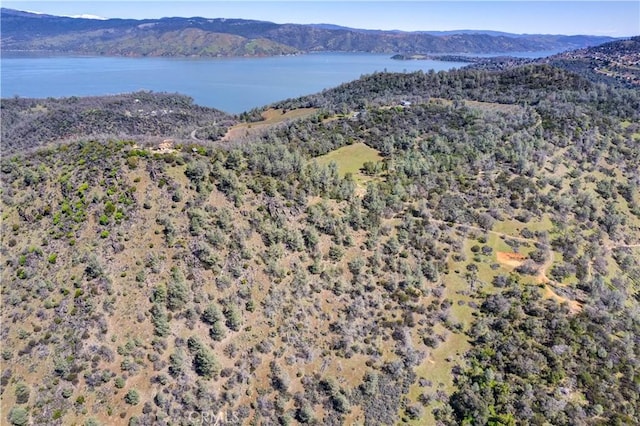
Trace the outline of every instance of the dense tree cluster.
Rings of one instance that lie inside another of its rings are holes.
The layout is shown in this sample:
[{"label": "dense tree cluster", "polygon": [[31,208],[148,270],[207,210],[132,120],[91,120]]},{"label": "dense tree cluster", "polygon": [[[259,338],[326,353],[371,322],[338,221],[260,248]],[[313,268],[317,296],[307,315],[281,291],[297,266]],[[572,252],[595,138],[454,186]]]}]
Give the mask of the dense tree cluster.
[{"label": "dense tree cluster", "polygon": [[481,315],[470,331],[474,348],[467,354],[468,368],[458,376],[459,389],[451,396],[448,409],[439,411],[439,417],[448,424],[542,424],[549,422],[556,424],[584,424],[604,422],[608,424],[633,424],[637,422],[640,390],[638,381],[640,317],[622,303],[617,291],[593,282],[592,304],[578,315],[571,316],[568,311],[541,299],[538,291],[513,279],[508,279],[507,288],[498,294],[489,296],[480,308]]},{"label": "dense tree cluster", "polygon": [[355,110],[382,105],[401,105],[403,101],[422,102],[432,98],[439,98],[453,100],[469,100],[531,106],[553,103],[559,112],[566,108],[587,110],[589,114],[599,112],[594,119],[603,114],[625,117],[637,114],[639,103],[637,90],[623,89],[601,84],[593,84],[577,75],[558,68],[542,64],[532,64],[497,72],[468,69],[425,73],[421,71],[401,74],[375,73],[318,94],[285,101],[275,104],[280,107],[290,108],[315,106],[325,108],[339,113],[345,110]]}]

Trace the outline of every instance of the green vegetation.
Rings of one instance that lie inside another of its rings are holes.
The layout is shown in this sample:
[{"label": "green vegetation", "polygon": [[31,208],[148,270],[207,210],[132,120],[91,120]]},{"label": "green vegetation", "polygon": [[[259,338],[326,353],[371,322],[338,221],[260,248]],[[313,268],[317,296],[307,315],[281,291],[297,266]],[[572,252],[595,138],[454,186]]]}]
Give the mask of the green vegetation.
[{"label": "green vegetation", "polygon": [[29,424],[29,415],[27,411],[22,407],[14,407],[9,411],[8,416],[8,420],[11,425],[18,426],[24,426]]},{"label": "green vegetation", "polygon": [[631,137],[640,127],[639,92],[599,85],[550,66],[536,65],[496,72],[470,70],[436,73],[377,73],[320,94],[281,102],[283,109],[314,108],[314,112],[225,144],[178,145],[161,152],[130,141],[85,139],[2,159],[2,375],[2,411],[8,424],[81,423],[94,419],[102,424],[147,424],[202,409],[226,413],[242,423],[377,424],[634,424],[640,422],[638,382],[640,319],[640,204],[637,142]]},{"label": "green vegetation", "polygon": [[375,149],[371,148],[363,143],[356,143],[354,144],[345,146],[332,151],[315,159],[320,166],[328,166],[332,162],[336,164],[340,176],[343,177],[348,174],[357,175],[361,174],[374,175],[378,169],[378,165],[382,160],[382,156]]},{"label": "green vegetation", "polygon": [[132,405],[136,405],[139,403],[140,399],[139,394],[135,389],[132,389],[128,391],[124,397],[124,401],[128,404]]}]

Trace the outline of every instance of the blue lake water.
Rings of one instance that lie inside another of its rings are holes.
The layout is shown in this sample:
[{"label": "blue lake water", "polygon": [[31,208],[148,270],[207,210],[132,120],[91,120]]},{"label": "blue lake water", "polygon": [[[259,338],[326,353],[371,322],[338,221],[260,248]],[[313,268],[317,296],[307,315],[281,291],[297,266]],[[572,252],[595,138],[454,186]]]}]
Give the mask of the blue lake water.
[{"label": "blue lake water", "polygon": [[231,113],[237,113],[284,99],[314,93],[358,78],[362,75],[384,70],[397,72],[421,70],[445,70],[461,67],[464,63],[428,61],[399,61],[390,59],[390,55],[342,53],[322,53],[294,56],[259,58],[194,59],[186,58],[140,58],[55,56],[4,52],[1,61],[1,94],[3,98],[16,96],[36,98],[115,94],[143,90],[181,93],[193,97],[197,104],[218,108]]},{"label": "blue lake water", "polygon": [[[3,52],[1,60],[1,98],[17,96],[35,98],[115,94],[143,90],[186,94],[194,99],[197,104],[217,108],[232,113],[237,113],[292,97],[315,93],[377,71],[409,72],[419,70],[446,70],[467,65],[459,62],[419,61],[400,61],[391,59],[389,54],[343,53],[318,53],[294,56],[259,58],[222,58],[218,59],[91,57],[49,55],[15,52]],[[529,52],[523,55],[530,57],[543,56],[536,52]]]}]

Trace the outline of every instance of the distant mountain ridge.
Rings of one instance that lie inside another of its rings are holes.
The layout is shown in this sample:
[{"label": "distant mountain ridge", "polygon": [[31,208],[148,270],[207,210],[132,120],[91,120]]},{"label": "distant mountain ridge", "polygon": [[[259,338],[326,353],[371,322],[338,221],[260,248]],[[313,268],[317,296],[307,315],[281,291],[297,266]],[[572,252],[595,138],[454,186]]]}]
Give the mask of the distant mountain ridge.
[{"label": "distant mountain ridge", "polygon": [[102,20],[44,15],[1,8],[1,38],[0,47],[4,50],[26,50],[114,56],[267,56],[319,51],[336,51],[386,53],[416,53],[421,52],[444,53],[504,53],[520,51],[565,50],[597,45],[615,39],[598,36],[520,35],[484,31],[432,32],[411,32],[353,29],[329,24],[304,25],[296,24],[279,24],[263,21],[219,18],[213,19],[199,17],[187,18],[178,17],[157,19],[110,19]]}]

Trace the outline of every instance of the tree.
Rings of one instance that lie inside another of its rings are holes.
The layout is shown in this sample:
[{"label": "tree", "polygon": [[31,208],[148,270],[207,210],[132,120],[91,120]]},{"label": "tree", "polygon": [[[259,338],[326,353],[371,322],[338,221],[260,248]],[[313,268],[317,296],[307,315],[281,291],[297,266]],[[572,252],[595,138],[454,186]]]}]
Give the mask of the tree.
[{"label": "tree", "polygon": [[172,270],[172,279],[167,287],[167,308],[173,311],[183,308],[187,302],[189,293],[184,281],[184,277],[178,268],[174,267]]},{"label": "tree", "polygon": [[210,351],[203,347],[196,351],[193,362],[194,369],[197,374],[207,379],[211,378],[216,375],[220,373],[220,365],[213,354]]},{"label": "tree", "polygon": [[236,306],[231,304],[227,304],[224,310],[224,314],[226,318],[226,323],[227,327],[234,331],[238,331],[241,325],[242,321],[242,317],[240,312]]},{"label": "tree", "polygon": [[341,413],[348,413],[351,408],[349,401],[345,395],[341,392],[338,392],[331,397],[332,404],[335,410]]},{"label": "tree", "polygon": [[170,355],[169,360],[169,374],[174,377],[178,376],[183,372],[184,364],[184,354],[182,350],[178,348],[175,352]]},{"label": "tree", "polygon": [[103,270],[98,260],[95,256],[91,256],[85,268],[85,272],[89,279],[93,279],[97,278],[103,274]]},{"label": "tree", "polygon": [[210,329],[209,333],[211,338],[216,341],[220,341],[225,337],[226,333],[224,327],[224,326],[221,321],[218,320],[213,323]]},{"label": "tree", "polygon": [[289,387],[290,383],[290,379],[288,373],[284,370],[274,361],[270,362],[271,378],[271,382],[274,388],[275,389],[281,392],[286,392]]},{"label": "tree", "polygon": [[211,304],[206,307],[201,316],[202,321],[207,324],[212,325],[218,321],[222,318],[220,311],[215,304]]},{"label": "tree", "polygon": [[296,418],[299,422],[304,424],[312,422],[314,413],[312,408],[309,403],[304,402],[298,409],[296,412]]},{"label": "tree", "polygon": [[151,308],[150,312],[152,317],[152,322],[154,326],[154,333],[158,336],[163,337],[169,335],[170,327],[168,322],[168,318],[165,307],[157,303],[154,303]]}]

